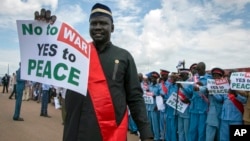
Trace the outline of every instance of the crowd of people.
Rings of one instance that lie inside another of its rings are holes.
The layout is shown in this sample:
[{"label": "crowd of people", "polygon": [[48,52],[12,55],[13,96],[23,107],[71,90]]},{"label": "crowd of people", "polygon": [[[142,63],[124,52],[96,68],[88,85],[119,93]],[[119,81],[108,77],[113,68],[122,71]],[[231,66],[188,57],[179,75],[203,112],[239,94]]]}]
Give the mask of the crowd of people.
[{"label": "crowd of people", "polygon": [[[246,91],[228,89],[228,93],[222,93],[210,94],[207,87],[207,79],[219,79],[226,78],[230,84],[230,73],[226,75],[224,70],[218,67],[216,67],[209,71],[206,71],[206,66],[204,62],[192,64],[189,69],[185,68],[178,69],[178,72],[170,72],[167,70],[153,71],[145,75],[139,73],[139,77],[141,81],[141,85],[143,90],[148,117],[150,119],[151,127],[154,136],[154,140],[160,141],[229,141],[230,134],[229,132],[230,125],[238,125],[249,124],[250,118],[249,110],[250,102],[250,92]],[[129,129],[132,134],[138,134],[136,125],[134,122],[132,116],[129,119]],[[177,103],[181,103],[187,106],[185,111],[178,110]],[[172,95],[177,94],[175,104],[171,106],[170,100]]]},{"label": "crowd of people", "polygon": [[[206,87],[207,83],[207,79],[217,79],[226,78],[230,81],[230,74],[225,74],[224,70],[220,68],[213,68],[210,72],[206,72],[205,63],[201,62],[192,64],[189,69],[178,69],[178,72],[171,72],[162,69],[158,72],[154,71],[144,75],[140,72],[138,75],[144,95],[145,104],[147,111],[147,115],[150,122],[154,140],[159,141],[207,141],[229,141],[229,125],[237,125],[250,124],[249,106],[250,104],[250,92],[244,91],[237,91],[229,89],[228,94],[209,94]],[[55,97],[60,97],[62,106],[65,106],[65,98],[66,90],[59,87],[55,87],[37,82],[27,81],[23,81],[24,88],[22,90],[23,94],[21,98],[22,101],[27,101],[32,100],[41,103],[41,112],[40,116],[49,117],[46,105],[49,103],[55,104],[53,101]],[[15,98],[16,100],[20,89],[17,85],[20,78],[17,70],[17,76],[15,72],[10,76],[6,75],[5,81],[9,82],[3,90],[3,92],[9,89],[10,93],[9,99]],[[167,101],[176,92],[180,101],[188,105],[184,112],[181,112],[167,104]],[[138,127],[129,113],[128,126],[131,134],[139,135]],[[66,114],[64,107],[62,113],[63,123],[64,125]],[[14,115],[13,120],[23,121],[23,119]],[[159,97],[162,101],[163,107],[159,106]],[[195,82],[189,84],[177,83],[180,82]],[[238,101],[238,105],[233,102]],[[245,105],[245,110],[241,108]]]},{"label": "crowd of people", "polygon": [[[16,101],[15,106],[13,120],[16,121],[24,121],[24,119],[20,116],[22,101],[27,101],[31,100],[32,101],[36,101],[37,103],[41,103],[41,109],[40,116],[49,118],[51,117],[48,113],[48,104],[50,103],[57,108],[61,108],[62,103],[64,103],[65,93],[66,89],[60,87],[56,87],[52,85],[49,85],[37,82],[26,80],[22,80],[20,77],[20,67],[17,71],[10,76],[7,74],[2,78],[3,88],[3,95],[6,91],[8,95],[9,90],[11,92],[9,98],[9,99],[13,99],[13,96]],[[63,109],[62,114],[62,124],[64,124],[65,112]]]}]

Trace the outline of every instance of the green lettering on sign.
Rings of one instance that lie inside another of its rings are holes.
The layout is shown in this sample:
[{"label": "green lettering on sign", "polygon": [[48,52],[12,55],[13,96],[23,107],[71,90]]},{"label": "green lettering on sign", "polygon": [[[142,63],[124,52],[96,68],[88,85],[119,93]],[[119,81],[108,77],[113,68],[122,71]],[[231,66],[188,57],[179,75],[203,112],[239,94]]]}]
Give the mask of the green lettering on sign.
[{"label": "green lettering on sign", "polygon": [[73,67],[72,67],[70,71],[70,73],[68,78],[68,82],[74,85],[78,86],[80,84],[76,81],[74,81],[74,78],[80,79],[79,78],[80,71]]},{"label": "green lettering on sign", "polygon": [[68,70],[68,68],[66,64],[60,63],[56,65],[53,73],[56,80],[60,80],[60,81],[65,79],[66,77],[66,75],[62,74],[64,75],[59,76],[58,73],[59,69],[62,68],[65,70]]}]

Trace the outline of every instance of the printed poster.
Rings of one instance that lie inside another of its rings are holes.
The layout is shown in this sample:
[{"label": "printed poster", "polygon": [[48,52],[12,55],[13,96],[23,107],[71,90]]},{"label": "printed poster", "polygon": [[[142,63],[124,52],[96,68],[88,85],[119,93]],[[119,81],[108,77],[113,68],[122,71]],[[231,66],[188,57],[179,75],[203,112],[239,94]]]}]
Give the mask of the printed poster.
[{"label": "printed poster", "polygon": [[17,25],[19,41],[20,48],[21,64],[21,79],[28,80],[38,82],[65,88],[73,90],[82,94],[82,95],[86,95],[87,91],[89,65],[90,49],[90,45],[86,41],[77,31],[67,24],[63,22],[57,21],[52,25],[48,23],[32,20],[17,20]]},{"label": "printed poster", "polygon": [[231,80],[230,87],[233,90],[235,90],[250,91],[250,72],[233,72],[230,77],[230,82]]}]

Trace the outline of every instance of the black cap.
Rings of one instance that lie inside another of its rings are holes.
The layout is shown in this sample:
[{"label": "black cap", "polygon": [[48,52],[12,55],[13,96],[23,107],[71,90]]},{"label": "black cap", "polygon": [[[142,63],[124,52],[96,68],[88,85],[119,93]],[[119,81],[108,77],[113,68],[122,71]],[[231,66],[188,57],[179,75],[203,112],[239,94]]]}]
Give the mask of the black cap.
[{"label": "black cap", "polygon": [[158,72],[154,71],[152,72],[151,73],[151,77],[159,78],[160,76]]},{"label": "black cap", "polygon": [[105,16],[110,18],[113,23],[112,13],[109,7],[105,5],[100,3],[96,3],[92,8],[91,11],[90,20],[92,17],[101,16]]}]

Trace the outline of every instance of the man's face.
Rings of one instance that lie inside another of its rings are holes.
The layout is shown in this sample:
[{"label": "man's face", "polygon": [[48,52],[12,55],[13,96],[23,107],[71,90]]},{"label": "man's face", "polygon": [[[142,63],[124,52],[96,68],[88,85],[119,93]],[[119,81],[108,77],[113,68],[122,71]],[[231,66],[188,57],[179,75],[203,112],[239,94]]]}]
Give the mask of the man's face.
[{"label": "man's face", "polygon": [[201,65],[197,65],[196,70],[199,75],[203,75],[205,72],[205,71]]},{"label": "man's face", "polygon": [[110,41],[111,36],[111,32],[113,32],[114,28],[114,26],[110,18],[109,18],[105,16],[95,16],[97,17],[92,17],[90,20],[90,27],[89,29],[90,35],[94,42],[98,44],[101,43],[105,43]]},{"label": "man's face", "polygon": [[189,78],[189,74],[187,73],[183,73],[185,72],[181,73],[180,72],[180,76],[183,81],[185,81]]},{"label": "man's face", "polygon": [[162,79],[165,81],[168,79],[168,74],[161,74]]},{"label": "man's face", "polygon": [[155,84],[157,83],[157,79],[159,78],[152,76],[151,79],[152,83]]},{"label": "man's face", "polygon": [[197,73],[196,66],[191,68],[191,72],[192,74],[196,74]]},{"label": "man's face", "polygon": [[212,74],[212,75],[214,79],[219,79],[223,77],[219,74],[216,73]]},{"label": "man's face", "polygon": [[170,75],[170,78],[173,83],[174,83],[179,80],[179,76],[177,74],[174,74]]}]

